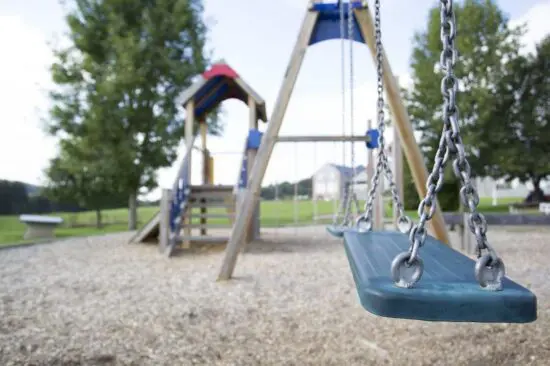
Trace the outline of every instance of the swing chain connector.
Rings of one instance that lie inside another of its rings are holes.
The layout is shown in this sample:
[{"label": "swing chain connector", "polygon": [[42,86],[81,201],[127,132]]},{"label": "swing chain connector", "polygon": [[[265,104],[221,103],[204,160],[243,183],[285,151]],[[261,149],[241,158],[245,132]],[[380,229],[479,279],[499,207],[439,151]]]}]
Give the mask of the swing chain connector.
[{"label": "swing chain connector", "polygon": [[[435,214],[437,193],[441,191],[444,180],[444,169],[452,154],[454,158],[452,165],[454,173],[461,183],[460,197],[463,204],[470,211],[468,223],[471,232],[475,235],[477,242],[477,253],[478,259],[474,270],[476,278],[481,286],[489,290],[500,290],[502,286],[502,279],[505,275],[505,267],[503,262],[498,256],[496,252],[489,244],[486,236],[487,228],[487,223],[483,215],[477,212],[477,207],[479,203],[479,196],[471,180],[471,168],[466,157],[466,153],[460,134],[458,112],[456,97],[458,93],[458,80],[452,71],[459,55],[455,46],[456,26],[452,0],[440,0],[441,28],[440,36],[443,47],[440,58],[440,67],[445,74],[441,81],[441,91],[444,100],[443,109],[443,129],[431,174],[428,176],[426,197],[420,202],[418,209],[419,223],[411,229],[410,234],[411,246],[407,260],[411,266],[418,258],[418,252],[427,237],[426,224]],[[488,254],[482,255],[483,250],[487,250]]]}]

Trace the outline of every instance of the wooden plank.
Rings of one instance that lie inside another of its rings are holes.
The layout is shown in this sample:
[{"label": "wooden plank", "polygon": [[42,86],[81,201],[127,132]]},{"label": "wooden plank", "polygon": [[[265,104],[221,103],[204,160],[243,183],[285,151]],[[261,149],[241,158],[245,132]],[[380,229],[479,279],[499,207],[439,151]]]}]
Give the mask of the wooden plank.
[{"label": "wooden plank", "polygon": [[189,184],[191,184],[192,160],[192,153],[193,149],[188,148],[193,145],[194,141],[194,122],[195,124],[194,117],[194,101],[190,99],[187,103],[186,108],[185,133],[185,138],[187,149],[187,153],[189,157],[187,172],[187,176],[189,180]]},{"label": "wooden plank", "polygon": [[207,236],[188,236],[186,237],[182,237],[178,239],[180,243],[185,241],[193,243],[212,244],[224,244],[228,241],[229,237]]},{"label": "wooden plank", "polygon": [[[192,229],[201,229],[205,228],[216,229],[227,229],[231,228],[231,224],[229,221],[226,223],[218,223],[214,224],[212,223],[205,225],[198,223],[191,223],[187,226]],[[203,235],[202,232],[201,235]]]},{"label": "wooden plank", "polygon": [[[172,192],[168,189],[163,189],[161,193],[160,210],[158,215],[159,235],[159,252],[164,253],[171,250],[169,241],[170,233],[170,205]],[[166,254],[169,255],[169,253]]]},{"label": "wooden plank", "polygon": [[204,217],[202,216],[212,219],[216,219],[214,218],[221,219],[226,219],[230,220],[232,215],[233,216],[236,214],[232,213],[227,213],[221,214],[209,213],[205,214],[199,213],[192,213],[188,216],[190,216],[190,218],[197,218]]},{"label": "wooden plank", "polygon": [[[255,209],[251,223],[247,229],[247,235],[243,247],[243,251],[246,247],[246,244],[254,240],[256,240],[259,233],[259,221],[260,209],[259,200],[257,200],[255,204]],[[249,115],[249,129],[258,129],[258,119],[256,105],[255,101],[250,95],[248,99]],[[257,155],[257,151],[253,149],[248,149],[247,154],[247,171],[251,173],[254,163],[255,159]]]},{"label": "wooden plank", "polygon": [[[394,77],[387,57],[383,49],[383,70],[384,84],[386,93],[394,124],[398,128],[399,139],[402,145],[404,153],[410,166],[413,179],[418,193],[420,197],[424,197],[427,191],[426,184],[428,177],[428,171],[424,162],[421,151],[415,139],[413,129],[408,114],[401,97],[399,88]],[[372,16],[368,7],[360,9],[354,9],[357,22],[375,63],[376,61],[376,51],[375,47],[376,43],[374,23]],[[446,245],[450,245],[450,241],[441,210],[440,205],[436,202],[436,211],[430,223],[434,236]]]},{"label": "wooden plank", "polygon": [[275,138],[277,142],[281,143],[290,142],[369,142],[371,137],[367,136],[357,135],[352,136],[332,135],[313,135],[291,136],[279,136]]},{"label": "wooden plank", "polygon": [[225,257],[218,276],[218,280],[227,280],[231,278],[244,237],[246,229],[250,223],[255,209],[261,186],[281,125],[305,55],[311,35],[318,18],[318,12],[310,11],[306,14],[287,69],[284,78],[270,121],[257,154],[256,160],[249,177],[249,183],[245,199],[239,204],[238,215],[225,251]]},{"label": "wooden plank", "polygon": [[[194,144],[194,116],[195,112],[194,105],[194,100],[190,99],[187,103],[186,108],[185,134],[186,142],[187,146],[188,146],[187,152],[189,155],[185,157],[188,159],[187,171],[186,173],[189,186],[192,181],[192,155],[193,149],[188,147]],[[188,218],[186,214],[187,209],[186,211],[182,212],[183,218],[183,223],[185,235],[190,234],[190,230],[186,227],[188,223]],[[188,247],[190,243],[183,242],[183,247]]]},{"label": "wooden plank", "polygon": [[188,205],[189,207],[193,209],[202,207],[221,208],[229,209],[233,207],[234,203],[226,199],[225,201],[216,201],[200,202],[200,200],[192,202]]},{"label": "wooden plank", "polygon": [[160,212],[157,212],[149,221],[130,238],[129,243],[140,243],[145,242],[151,240],[157,240],[159,229]]},{"label": "wooden plank", "polygon": [[195,192],[199,192],[208,191],[208,192],[219,191],[232,192],[234,186],[230,185],[221,185],[205,184],[203,185],[191,185],[190,188],[193,193]]},{"label": "wooden plank", "polygon": [[[209,162],[209,156],[207,148],[207,123],[203,120],[200,124],[201,145],[202,149],[203,170],[202,173],[202,184],[209,184],[209,170],[208,166]],[[201,235],[207,235],[207,231],[206,227],[207,223],[207,217],[203,215],[200,219],[202,224],[205,227],[201,229]],[[201,213],[206,215],[207,211],[207,207],[201,207]]]}]

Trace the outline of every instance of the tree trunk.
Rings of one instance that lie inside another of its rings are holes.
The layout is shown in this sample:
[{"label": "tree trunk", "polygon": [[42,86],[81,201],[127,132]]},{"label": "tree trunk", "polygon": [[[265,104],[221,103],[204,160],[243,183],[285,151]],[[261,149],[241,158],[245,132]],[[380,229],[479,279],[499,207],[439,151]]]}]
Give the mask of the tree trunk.
[{"label": "tree trunk", "polygon": [[97,229],[101,229],[103,227],[102,222],[102,213],[100,209],[96,209],[96,227]]},{"label": "tree trunk", "polygon": [[137,193],[133,193],[129,195],[128,208],[129,212],[128,213],[128,228],[131,232],[132,231],[137,229]]},{"label": "tree trunk", "polygon": [[533,185],[533,191],[529,193],[527,198],[526,201],[530,203],[538,203],[543,202],[545,201],[545,197],[544,193],[540,187],[540,185],[541,179],[537,177],[538,178],[533,178],[531,181]]}]

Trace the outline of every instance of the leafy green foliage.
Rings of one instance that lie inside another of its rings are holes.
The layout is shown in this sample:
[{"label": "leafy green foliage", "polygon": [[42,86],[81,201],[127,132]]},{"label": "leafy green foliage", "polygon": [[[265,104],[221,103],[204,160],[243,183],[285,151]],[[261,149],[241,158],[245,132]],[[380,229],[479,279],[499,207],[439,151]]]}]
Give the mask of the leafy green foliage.
[{"label": "leafy green foliage", "polygon": [[96,147],[88,145],[88,141],[84,139],[61,141],[61,154],[52,160],[46,172],[49,184],[42,190],[47,197],[57,202],[66,203],[76,202],[79,206],[88,208],[98,212],[98,219],[97,226],[101,227],[101,217],[99,213],[103,208],[120,207],[125,200],[126,194],[121,191],[117,190],[116,175],[104,161],[108,161],[101,150]]},{"label": "leafy green foliage", "polygon": [[[201,0],[74,0],[71,12],[66,16],[72,47],[56,51],[56,62],[51,66],[52,77],[58,88],[50,93],[53,104],[47,126],[49,132],[60,137],[74,150],[79,143],[89,146],[74,156],[68,151],[61,151],[60,160],[54,160],[51,171],[52,175],[59,168],[79,177],[83,172],[75,170],[76,166],[94,168],[85,173],[91,180],[90,171],[101,175],[99,181],[109,180],[113,195],[124,191],[130,198],[129,205],[135,217],[137,192],[142,188],[147,192],[157,186],[156,170],[169,166],[177,159],[177,148],[184,135],[184,118],[176,103],[177,96],[192,83],[194,76],[203,71],[209,63],[205,53],[206,29],[202,17],[203,8]],[[208,120],[211,133],[219,133],[221,128],[215,115]],[[76,159],[97,159],[89,149],[101,149],[100,161]],[[108,186],[101,182],[101,187],[90,191],[104,194]],[[79,199],[91,193],[80,192]],[[73,188],[85,188],[80,183]],[[129,228],[135,228],[135,218]],[[55,179],[51,182],[63,182]]]},{"label": "leafy green foliage", "polygon": [[[469,156],[473,174],[484,174],[487,163],[484,152],[492,147],[491,143],[480,138],[483,134],[481,126],[495,126],[499,124],[493,118],[491,111],[500,98],[495,92],[500,79],[505,73],[506,64],[502,61],[518,58],[519,38],[523,29],[509,29],[508,20],[493,0],[467,0],[462,3],[454,3],[457,25],[457,34],[456,43],[459,54],[455,70],[461,92],[457,98],[462,138]],[[406,97],[409,113],[416,129],[422,132],[420,143],[423,152],[432,162],[442,129],[442,107],[443,99],[440,88],[442,74],[438,71],[441,50],[439,5],[430,11],[427,31],[415,35],[411,64],[412,71],[413,87]]]},{"label": "leafy green foliage", "polygon": [[261,189],[261,198],[265,200],[284,199],[292,199],[294,195],[311,197],[312,191],[312,178],[306,178],[295,183],[287,182],[286,181],[279,184],[271,184]]},{"label": "leafy green foliage", "polygon": [[[459,181],[455,179],[446,179],[443,184],[442,190],[438,194],[438,202],[442,211],[451,212],[458,210],[460,206],[459,189]],[[403,164],[404,196],[403,202],[406,210],[417,210],[419,205],[420,201],[412,176],[409,166],[405,163]],[[447,177],[452,176],[452,169],[447,166],[446,173]],[[427,168],[432,168],[429,164]]]},{"label": "leafy green foliage", "polygon": [[480,125],[480,137],[493,148],[483,150],[484,158],[488,165],[487,172],[494,177],[504,177],[509,181],[516,178],[523,182],[530,181],[535,187],[534,192],[540,202],[543,198],[543,194],[539,187],[540,181],[550,175],[550,114],[550,36],[547,36],[536,48],[536,53],[518,57],[506,63],[505,74],[498,83],[496,93],[499,97],[490,110],[493,124]]}]

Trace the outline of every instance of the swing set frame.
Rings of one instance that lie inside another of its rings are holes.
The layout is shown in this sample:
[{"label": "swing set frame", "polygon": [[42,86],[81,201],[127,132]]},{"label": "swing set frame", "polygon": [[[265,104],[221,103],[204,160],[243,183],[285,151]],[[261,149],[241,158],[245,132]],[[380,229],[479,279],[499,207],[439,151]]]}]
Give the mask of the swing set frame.
[{"label": "swing set frame", "polygon": [[[225,250],[225,256],[217,280],[230,280],[234,271],[238,255],[245,243],[247,229],[251,224],[255,208],[258,202],[262,182],[276,142],[282,141],[279,132],[300,70],[307,50],[309,46],[327,40],[342,38],[337,26],[340,2],[329,4],[311,0],[304,18],[273,111],[251,170],[247,191],[239,206],[231,235]],[[428,177],[428,171],[420,149],[415,139],[412,126],[406,109],[400,94],[399,86],[383,50],[383,73],[385,90],[396,134],[399,138],[393,145],[400,143],[411,172],[419,197],[424,197],[427,190],[425,184]],[[367,45],[374,61],[376,61],[375,34],[374,20],[366,1],[351,1],[342,5],[353,7],[354,29],[349,38]],[[450,247],[449,236],[441,210],[439,204],[429,225],[434,237]]]}]

